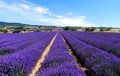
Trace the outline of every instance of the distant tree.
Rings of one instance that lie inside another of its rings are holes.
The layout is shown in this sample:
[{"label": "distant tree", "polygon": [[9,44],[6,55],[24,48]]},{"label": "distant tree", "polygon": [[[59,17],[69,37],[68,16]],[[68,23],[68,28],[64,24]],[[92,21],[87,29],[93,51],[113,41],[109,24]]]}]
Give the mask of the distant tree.
[{"label": "distant tree", "polygon": [[93,27],[87,27],[86,26],[85,31],[93,31],[97,28]]},{"label": "distant tree", "polygon": [[7,33],[9,31],[6,29],[0,29],[0,32]]},{"label": "distant tree", "polygon": [[22,26],[18,27],[15,27],[13,31],[13,33],[19,33],[23,31],[26,31],[26,29]]},{"label": "distant tree", "polygon": [[107,28],[109,27],[100,27],[100,31],[110,31],[111,27]]},{"label": "distant tree", "polygon": [[69,30],[71,28],[67,26],[62,28],[65,30]]},{"label": "distant tree", "polygon": [[113,28],[110,27],[105,29],[107,30],[105,31],[109,31]]},{"label": "distant tree", "polygon": [[23,30],[14,29],[13,32],[14,33],[19,33]]},{"label": "distant tree", "polygon": [[103,32],[101,31],[105,31],[105,27],[100,27],[100,31]]},{"label": "distant tree", "polygon": [[76,31],[77,29],[73,27],[72,27],[67,26],[62,28],[65,30]]}]

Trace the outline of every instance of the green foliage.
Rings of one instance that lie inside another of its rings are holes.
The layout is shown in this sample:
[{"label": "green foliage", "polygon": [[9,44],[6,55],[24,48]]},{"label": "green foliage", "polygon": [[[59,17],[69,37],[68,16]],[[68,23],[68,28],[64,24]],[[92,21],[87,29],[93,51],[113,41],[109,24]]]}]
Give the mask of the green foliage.
[{"label": "green foliage", "polygon": [[67,26],[63,28],[65,30],[76,31],[76,28]]},{"label": "green foliage", "polygon": [[24,27],[22,26],[20,27],[15,27],[13,31],[13,33],[20,33],[21,31],[25,31]]},{"label": "green foliage", "polygon": [[21,31],[25,31],[25,29],[15,29],[14,28],[13,33],[20,33]]},{"label": "green foliage", "polygon": [[15,33],[20,33],[22,31],[20,30],[16,30],[16,29],[12,32]]},{"label": "green foliage", "polygon": [[7,33],[9,31],[5,29],[0,29],[0,32]]},{"label": "green foliage", "polygon": [[70,28],[67,26],[63,28],[65,30],[69,30]]},{"label": "green foliage", "polygon": [[14,75],[15,76],[27,76],[25,72],[24,73],[24,69],[23,65],[21,69],[19,69],[15,66],[12,70],[12,71]]},{"label": "green foliage", "polygon": [[11,51],[9,50],[0,50],[0,55],[5,55],[11,53]]},{"label": "green foliage", "polygon": [[100,69],[99,67],[96,71],[96,74],[93,75],[97,76],[102,76],[104,73],[104,76],[120,76],[120,70],[118,66],[118,64],[114,63],[112,66],[108,64],[109,65],[102,65]]},{"label": "green foliage", "polygon": [[[0,66],[0,75],[4,75],[3,74],[6,76],[26,76],[28,75],[24,72],[24,68],[23,64],[21,68],[19,68],[16,66],[13,67],[12,65],[10,66],[2,65],[4,66]],[[9,67],[10,67],[10,68],[9,69]]]},{"label": "green foliage", "polygon": [[111,28],[109,27],[110,28],[106,27],[100,27],[100,31],[110,31]]},{"label": "green foliage", "polygon": [[93,31],[97,28],[93,27],[87,27],[86,26],[85,31]]}]

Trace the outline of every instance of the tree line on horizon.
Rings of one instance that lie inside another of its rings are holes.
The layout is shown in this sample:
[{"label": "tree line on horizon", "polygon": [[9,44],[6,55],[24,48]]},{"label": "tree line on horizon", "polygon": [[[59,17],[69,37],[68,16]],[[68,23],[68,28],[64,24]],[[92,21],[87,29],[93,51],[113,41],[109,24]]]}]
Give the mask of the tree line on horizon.
[{"label": "tree line on horizon", "polygon": [[[92,32],[96,30],[98,28],[94,27],[83,27],[85,28],[81,28],[84,32],[88,32],[86,31]],[[113,28],[109,27],[99,27],[99,30],[100,32],[105,31],[109,31]],[[78,28],[66,26],[67,27],[63,27],[64,30],[77,31]]]},{"label": "tree line on horizon", "polygon": [[[76,31],[78,31],[78,29],[82,29],[83,32],[93,32],[97,29],[99,29],[99,32],[109,31],[113,28],[109,27],[98,27],[100,28],[92,27],[88,27],[80,28],[74,27],[67,26],[63,27],[58,27],[61,28],[63,30]],[[23,27],[18,27],[20,28],[16,27],[18,28],[14,28],[12,32],[13,33],[19,33],[23,31],[26,32],[24,31],[28,30]],[[0,28],[0,32],[4,33],[8,33],[9,32],[8,29]],[[35,30],[32,32],[41,32],[41,30]],[[50,29],[47,30],[52,31],[52,29],[48,30]],[[59,32],[59,29],[58,30]],[[56,31],[57,31],[57,30],[56,29]]]}]

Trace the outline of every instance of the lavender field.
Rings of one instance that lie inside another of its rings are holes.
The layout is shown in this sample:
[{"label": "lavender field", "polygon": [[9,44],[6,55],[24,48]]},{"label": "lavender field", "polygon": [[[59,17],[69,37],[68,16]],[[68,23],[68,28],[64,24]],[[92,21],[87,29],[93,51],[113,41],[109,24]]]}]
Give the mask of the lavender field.
[{"label": "lavender field", "polygon": [[22,33],[11,33],[13,34],[8,33],[4,34],[0,34],[0,76],[120,76],[120,33],[90,32],[78,32],[64,31],[61,31],[57,32],[42,32]]}]

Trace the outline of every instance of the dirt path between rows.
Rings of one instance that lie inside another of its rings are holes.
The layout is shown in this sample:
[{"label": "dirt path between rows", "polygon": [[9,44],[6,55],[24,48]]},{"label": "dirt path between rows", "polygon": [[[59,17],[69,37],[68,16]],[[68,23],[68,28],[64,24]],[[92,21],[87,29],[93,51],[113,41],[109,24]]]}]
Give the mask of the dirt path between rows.
[{"label": "dirt path between rows", "polygon": [[69,54],[73,56],[76,62],[75,62],[78,67],[79,68],[83,71],[85,71],[83,72],[87,71],[87,68],[80,66],[82,65],[78,62],[77,58],[73,53],[72,49],[71,48],[66,41],[62,35],[62,38],[64,41],[66,45],[69,50]]},{"label": "dirt path between rows", "polygon": [[51,47],[52,46],[55,39],[57,35],[57,33],[50,42],[49,44],[45,49],[42,54],[42,56],[41,56],[36,64],[37,65],[33,68],[32,72],[27,76],[36,76],[36,74],[39,70],[41,68],[43,61],[44,63],[45,58],[49,52]]}]

